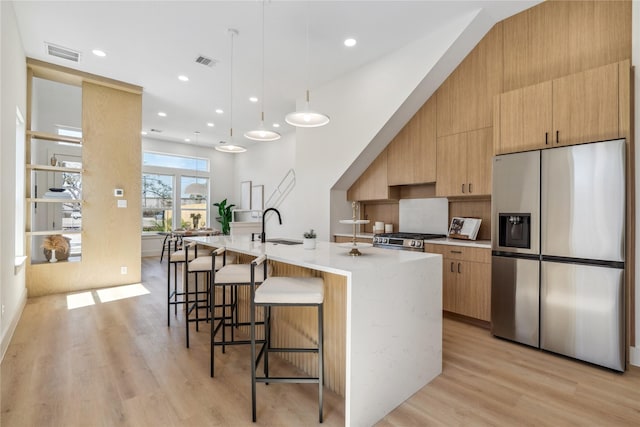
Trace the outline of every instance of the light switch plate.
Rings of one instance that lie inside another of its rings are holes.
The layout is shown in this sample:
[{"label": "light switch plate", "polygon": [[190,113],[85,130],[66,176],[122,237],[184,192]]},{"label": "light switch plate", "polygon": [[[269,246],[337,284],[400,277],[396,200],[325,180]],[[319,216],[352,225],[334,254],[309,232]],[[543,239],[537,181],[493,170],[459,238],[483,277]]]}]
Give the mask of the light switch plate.
[{"label": "light switch plate", "polygon": [[115,190],[114,188],[114,196],[117,197],[123,197],[124,193],[124,191],[125,190],[116,188]]},{"label": "light switch plate", "polygon": [[127,200],[117,200],[117,207],[120,208],[127,208]]}]

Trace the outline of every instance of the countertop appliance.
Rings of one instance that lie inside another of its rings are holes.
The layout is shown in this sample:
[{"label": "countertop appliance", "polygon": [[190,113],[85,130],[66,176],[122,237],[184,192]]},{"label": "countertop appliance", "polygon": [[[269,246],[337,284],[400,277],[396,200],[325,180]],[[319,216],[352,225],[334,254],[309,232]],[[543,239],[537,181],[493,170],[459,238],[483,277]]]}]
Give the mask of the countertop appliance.
[{"label": "countertop appliance", "polygon": [[393,249],[424,251],[424,240],[446,237],[448,228],[448,198],[426,198],[424,199],[404,199],[399,201],[399,233],[381,233],[373,236],[373,246]]},{"label": "countertop appliance", "polygon": [[609,141],[496,156],[493,160],[492,216],[493,220],[492,253],[492,333],[497,336],[620,371],[625,370],[625,306],[624,302],[625,216],[625,140]]}]

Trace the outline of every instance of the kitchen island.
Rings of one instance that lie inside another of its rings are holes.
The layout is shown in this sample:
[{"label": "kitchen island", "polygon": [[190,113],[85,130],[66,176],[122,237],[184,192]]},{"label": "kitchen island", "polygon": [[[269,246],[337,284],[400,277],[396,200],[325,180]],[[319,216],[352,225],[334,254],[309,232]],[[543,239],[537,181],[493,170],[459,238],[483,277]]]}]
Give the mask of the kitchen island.
[{"label": "kitchen island", "polygon": [[[253,242],[246,236],[210,236],[184,239],[213,248],[223,247],[244,256],[255,257],[265,254],[275,266],[273,275],[313,275],[325,278],[325,326],[326,385],[345,397],[345,426],[371,426],[442,372],[442,256],[420,252],[398,251],[370,247],[361,249],[363,256],[355,257],[348,255],[350,248],[335,243],[319,242],[315,250],[304,250],[301,245],[293,245]],[[281,327],[279,334],[294,333],[293,328]],[[274,322],[276,330],[280,327]]]}]

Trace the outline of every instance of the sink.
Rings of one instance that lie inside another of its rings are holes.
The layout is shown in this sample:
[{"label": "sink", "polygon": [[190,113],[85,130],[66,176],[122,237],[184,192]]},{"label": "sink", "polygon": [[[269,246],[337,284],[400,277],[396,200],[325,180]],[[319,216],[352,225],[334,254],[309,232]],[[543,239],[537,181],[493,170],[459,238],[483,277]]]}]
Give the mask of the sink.
[{"label": "sink", "polygon": [[267,239],[267,243],[279,244],[288,245],[297,245],[302,244],[302,241],[295,240],[281,239],[278,238],[274,239]]}]

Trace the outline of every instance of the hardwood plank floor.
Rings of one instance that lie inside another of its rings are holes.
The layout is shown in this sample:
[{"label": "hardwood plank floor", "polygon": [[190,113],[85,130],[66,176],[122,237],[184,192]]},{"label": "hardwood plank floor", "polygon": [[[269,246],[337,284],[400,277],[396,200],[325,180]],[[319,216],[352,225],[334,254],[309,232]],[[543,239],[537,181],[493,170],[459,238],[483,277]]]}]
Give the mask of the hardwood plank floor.
[{"label": "hardwood plank floor", "polygon": [[[209,338],[207,325],[192,334],[191,349],[185,349],[183,316],[180,309],[170,328],[166,328],[166,263],[159,263],[157,258],[144,258],[143,263],[143,286],[151,293],[102,303],[97,291],[85,293],[93,305],[67,309],[67,295],[53,295],[29,300],[1,367],[1,426],[227,426],[252,425],[250,413],[249,348],[245,346],[228,347],[225,355],[216,349],[216,379],[209,378]],[[634,367],[623,375],[494,338],[486,330],[450,319],[444,319],[443,374],[379,422],[379,426],[482,426],[487,425],[578,426],[640,426],[640,369]],[[317,425],[317,393],[314,385],[274,384],[258,388],[258,425]],[[344,406],[342,397],[325,391],[325,426],[344,425]],[[278,369],[293,370],[286,362],[279,361]]]}]

